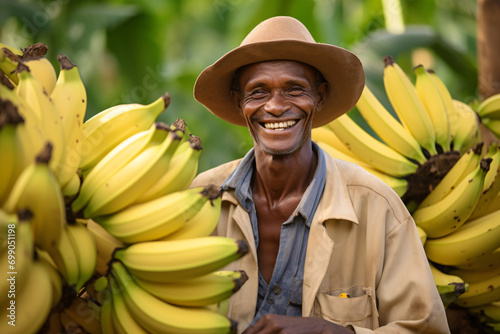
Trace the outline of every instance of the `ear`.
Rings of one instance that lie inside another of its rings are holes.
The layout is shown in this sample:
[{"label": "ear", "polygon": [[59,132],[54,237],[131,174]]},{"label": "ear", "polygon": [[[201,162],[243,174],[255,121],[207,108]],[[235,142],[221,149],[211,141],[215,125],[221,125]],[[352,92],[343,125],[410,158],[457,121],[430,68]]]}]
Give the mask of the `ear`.
[{"label": "ear", "polygon": [[241,96],[240,92],[239,92],[235,90],[231,89],[230,93],[233,100],[234,105],[236,106],[240,113],[241,113]]},{"label": "ear", "polygon": [[319,111],[322,109],[324,102],[326,99],[328,95],[330,90],[329,87],[329,83],[327,82],[322,82],[318,88],[317,92],[318,92],[317,110]]}]

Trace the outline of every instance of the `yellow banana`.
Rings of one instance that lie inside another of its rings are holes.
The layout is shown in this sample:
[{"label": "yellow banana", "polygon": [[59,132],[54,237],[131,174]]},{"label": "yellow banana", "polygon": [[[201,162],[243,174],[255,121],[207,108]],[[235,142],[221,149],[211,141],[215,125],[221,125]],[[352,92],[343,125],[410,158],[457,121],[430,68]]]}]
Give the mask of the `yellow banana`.
[{"label": "yellow banana", "polygon": [[147,202],[138,204],[132,205],[114,214],[94,218],[94,220],[104,227],[109,233],[126,244],[159,239],[182,228],[185,224],[197,214],[212,195],[213,192],[218,193],[218,190],[211,187],[197,187],[169,194]]},{"label": "yellow banana", "polygon": [[66,216],[64,200],[58,183],[48,165],[51,158],[51,146],[49,143],[45,148],[37,157],[37,161],[26,167],[18,178],[4,206],[4,210],[11,213],[21,209],[29,209],[33,215],[32,224],[35,244],[41,249],[49,251],[55,249],[58,244],[66,220]]},{"label": "yellow banana", "polygon": [[500,323],[500,301],[495,301],[488,304],[470,308],[469,311],[472,314],[479,316],[485,319],[481,322],[489,322]]},{"label": "yellow banana", "polygon": [[96,267],[96,272],[100,275],[106,275],[108,270],[108,262],[112,259],[112,255],[115,249],[124,247],[126,245],[120,241],[110,234],[99,224],[92,220],[88,220],[87,228],[92,235],[95,241],[96,245],[97,258]]},{"label": "yellow banana", "polygon": [[64,161],[65,147],[64,133],[61,124],[60,116],[55,108],[50,96],[45,92],[41,83],[35,79],[28,68],[22,64],[19,64],[18,71],[19,83],[16,89],[17,94],[35,111],[39,118],[39,123],[44,135],[51,143],[53,147],[52,157],[50,163],[51,168],[59,182],[61,182],[61,176],[59,167],[62,161]]},{"label": "yellow banana", "polygon": [[17,127],[23,125],[24,120],[15,109],[5,107],[1,101],[2,106],[0,109],[0,156],[1,160],[0,169],[0,207],[2,206],[10,192],[16,180],[23,170],[24,162],[23,147],[20,139],[17,135]]},{"label": "yellow banana", "polygon": [[483,187],[485,176],[489,168],[489,160],[484,159],[477,165],[476,169],[463,178],[445,197],[431,205],[426,207],[418,208],[412,214],[416,224],[425,230],[429,238],[437,238],[445,236],[455,231],[466,222],[477,203]]},{"label": "yellow banana", "polygon": [[43,129],[39,119],[34,110],[19,96],[14,91],[3,84],[0,84],[0,97],[3,101],[3,108],[1,109],[9,110],[13,113],[17,113],[23,118],[23,123],[18,125],[15,129],[21,143],[23,156],[23,166],[26,166],[30,164],[34,161],[35,157],[42,149],[48,138],[46,138],[45,130]]},{"label": "yellow banana", "polygon": [[168,169],[157,181],[157,182],[138,198],[134,203],[142,203],[174,192],[183,190],[189,187],[196,175],[198,170],[198,161],[202,150],[201,141],[199,137],[190,134],[189,140],[181,144],[177,149],[171,159]]},{"label": "yellow banana", "polygon": [[427,240],[427,232],[426,234],[425,230],[418,226],[416,226],[417,228],[418,233],[420,240],[423,246],[425,244]]},{"label": "yellow banana", "polygon": [[408,176],[416,171],[418,165],[412,162],[396,151],[376,139],[367,133],[346,114],[344,114],[328,124],[342,142],[352,150],[356,156],[380,171],[393,176],[400,177]]},{"label": "yellow banana", "polygon": [[436,143],[441,148],[442,152],[450,151],[451,138],[450,134],[447,108],[435,81],[432,77],[422,65],[418,65],[414,69],[416,76],[415,86],[417,94],[424,105],[431,119],[435,132]]},{"label": "yellow banana", "polygon": [[108,333],[111,334],[115,334],[116,332],[114,328],[113,321],[113,310],[112,299],[110,298],[105,300],[102,304],[100,318],[101,328],[101,332],[104,334]]},{"label": "yellow banana", "polygon": [[496,119],[482,118],[481,121],[483,125],[487,128],[498,138],[500,138],[500,120],[498,119]]},{"label": "yellow banana", "polygon": [[92,235],[83,224],[77,222],[67,224],[67,231],[71,242],[75,251],[79,268],[79,274],[75,289],[77,292],[81,290],[85,284],[93,275],[95,271],[97,260],[96,244]]},{"label": "yellow banana", "polygon": [[371,174],[377,177],[389,186],[401,197],[406,193],[408,186],[408,181],[403,178],[398,178],[379,171],[373,168],[374,167],[365,162],[344,154],[340,151],[333,147],[325,143],[321,142],[316,143],[327,153],[334,158],[354,163],[358,165],[364,169]]},{"label": "yellow banana", "polygon": [[433,239],[428,239],[425,245],[425,249],[428,259],[439,264],[455,266],[460,265],[466,265],[475,258],[484,253],[485,254],[494,250],[500,247],[500,209],[490,214],[474,220],[465,223],[453,233],[444,237]]},{"label": "yellow banana", "polygon": [[429,262],[434,281],[435,284],[445,308],[452,303],[461,295],[469,290],[469,283],[465,282],[463,278],[456,275],[446,273],[436,268],[433,264]]},{"label": "yellow banana", "polygon": [[495,94],[491,96],[482,101],[479,105],[477,109],[477,112],[480,118],[496,119],[500,119],[500,94]]},{"label": "yellow banana", "polygon": [[112,295],[112,302],[114,315],[115,315],[113,324],[118,333],[131,333],[144,334],[148,333],[135,319],[135,315],[133,315],[127,307],[123,294],[123,291],[116,280],[112,275],[110,280]]},{"label": "yellow banana", "polygon": [[167,129],[157,128],[156,132],[165,133],[165,137],[161,143],[146,148],[128,163],[106,180],[106,183],[97,189],[92,195],[88,203],[83,212],[85,218],[94,218],[103,215],[111,214],[123,209],[134,202],[137,198],[156,182],[167,169],[172,156],[179,144],[181,138],[177,132],[171,132]]},{"label": "yellow banana", "polygon": [[[324,143],[328,145],[341,153],[345,156],[350,157],[357,161],[361,161],[360,158],[355,155],[353,151],[348,148],[338,137],[332,130],[328,125],[326,125],[321,127],[313,128],[311,132],[311,139],[315,142],[319,143],[320,142]],[[350,161],[349,160],[338,158],[346,161]]]},{"label": "yellow banana", "polygon": [[203,276],[176,282],[167,283],[151,282],[136,277],[136,281],[138,285],[151,294],[162,300],[174,305],[194,307],[199,306],[205,306],[219,302],[229,298],[233,294],[239,290],[243,284],[247,281],[248,277],[244,272],[233,272],[234,275],[222,274],[214,272]]},{"label": "yellow banana", "polygon": [[383,78],[385,89],[390,102],[403,126],[411,133],[421,146],[427,150],[430,155],[438,154],[435,146],[436,140],[435,131],[433,127],[432,121],[417,93],[415,87],[404,72],[390,55],[383,58],[385,64]]},{"label": "yellow banana", "polygon": [[500,262],[500,247],[490,252],[486,252],[475,257],[469,259],[465,264],[455,265],[456,268],[464,270],[486,270],[491,269],[498,266]]},{"label": "yellow banana", "polygon": [[80,165],[83,170],[91,168],[117,145],[127,138],[136,133],[147,129],[154,123],[157,118],[168,106],[170,102],[170,95],[166,93],[155,101],[149,105],[129,104],[116,106],[103,111],[89,119],[83,124],[83,135],[84,137],[81,150],[82,155]]},{"label": "yellow banana", "polygon": [[81,158],[81,147],[83,139],[83,121],[85,117],[87,102],[87,96],[85,87],[82,81],[77,67],[64,55],[60,54],[57,58],[60,64],[60,71],[54,88],[50,96],[57,114],[60,115],[64,138],[65,146],[64,158],[58,168],[58,172],[60,175],[60,182],[62,187],[68,184],[78,170]]},{"label": "yellow banana", "polygon": [[54,68],[48,59],[44,57],[48,50],[48,46],[40,42],[28,46],[28,47],[22,50],[23,53],[21,57],[20,57],[23,64],[29,67],[32,74],[35,79],[41,83],[47,95],[50,96],[53,90],[56,83],[57,77],[56,73]]},{"label": "yellow banana", "polygon": [[459,120],[454,137],[452,143],[453,149],[462,153],[466,151],[481,141],[481,133],[479,125],[479,119],[475,111],[468,105],[462,102],[457,100],[453,100],[455,111],[458,115]]},{"label": "yellow banana", "polygon": [[149,129],[137,133],[129,137],[115,147],[96,164],[84,178],[81,187],[78,197],[73,201],[72,206],[73,211],[77,212],[83,209],[88,202],[95,191],[101,186],[114,174],[139,154],[149,143],[155,133],[157,124],[155,123]]},{"label": "yellow banana", "polygon": [[78,292],[75,288],[79,282],[80,272],[78,255],[70,237],[67,224],[65,224],[63,228],[57,248],[48,250],[47,251],[67,284],[76,292]]},{"label": "yellow banana", "polygon": [[461,181],[469,174],[476,169],[481,159],[481,155],[483,144],[481,143],[470,149],[467,152],[460,156],[458,160],[435,187],[419,205],[420,208],[424,208],[436,203],[444,198],[452,189],[456,188]]},{"label": "yellow banana", "polygon": [[422,151],[420,145],[412,134],[406,130],[400,122],[398,122],[376,97],[366,85],[361,96],[356,105],[357,108],[368,124],[383,141],[392,148],[407,158],[412,159],[422,164],[427,160]]},{"label": "yellow banana", "polygon": [[498,269],[496,269],[496,275],[491,277],[487,276],[483,279],[469,283],[469,291],[459,296],[455,302],[458,306],[469,308],[488,304],[495,301],[500,300],[500,274],[498,273]]},{"label": "yellow banana", "polygon": [[205,308],[189,307],[180,307],[169,304],[148,293],[143,289],[134,281],[120,262],[114,262],[112,265],[112,273],[114,278],[118,281],[119,285],[123,290],[124,299],[127,307],[134,316],[138,323],[148,331],[162,333],[186,333],[193,334],[202,333],[206,334],[215,333],[230,333],[236,330],[236,323],[226,317]]},{"label": "yellow banana", "polygon": [[15,304],[11,304],[1,309],[0,314],[2,321],[0,321],[0,332],[14,334],[19,333],[23,334],[30,333],[37,333],[43,325],[49,314],[52,302],[51,280],[44,266],[38,261],[34,261],[29,271],[24,275],[28,275],[23,289],[16,291],[15,299]]},{"label": "yellow banana", "polygon": [[64,281],[56,265],[50,256],[47,252],[39,249],[38,248],[36,252],[37,256],[37,260],[41,262],[46,268],[47,273],[48,273],[51,280],[52,292],[52,302],[51,309],[55,309],[61,300],[63,295],[63,291]]},{"label": "yellow banana", "polygon": [[114,257],[123,263],[132,274],[136,277],[155,282],[169,282],[192,278],[206,274],[219,269],[228,264],[238,259],[248,252],[248,246],[243,240],[236,240],[226,237],[210,236],[183,240],[163,241],[156,241],[137,243],[116,251]]},{"label": "yellow banana", "polygon": [[186,239],[209,236],[214,230],[218,222],[220,214],[222,200],[221,195],[218,191],[210,191],[208,195],[208,199],[197,213],[191,218],[187,220],[183,227],[176,231],[158,240],[177,240]]},{"label": "yellow banana", "polygon": [[77,196],[80,190],[81,182],[81,178],[78,172],[75,172],[68,183],[64,186],[61,189],[63,196],[71,201]]}]

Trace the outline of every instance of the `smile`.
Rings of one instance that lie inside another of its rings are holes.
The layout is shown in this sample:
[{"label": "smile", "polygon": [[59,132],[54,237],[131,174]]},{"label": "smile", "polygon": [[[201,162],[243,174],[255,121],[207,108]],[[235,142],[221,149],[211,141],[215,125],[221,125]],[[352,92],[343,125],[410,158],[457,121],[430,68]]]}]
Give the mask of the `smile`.
[{"label": "smile", "polygon": [[291,127],[297,123],[298,122],[294,120],[290,120],[290,121],[281,122],[269,123],[264,123],[264,127],[267,129],[278,130],[276,131],[281,131],[287,128]]}]

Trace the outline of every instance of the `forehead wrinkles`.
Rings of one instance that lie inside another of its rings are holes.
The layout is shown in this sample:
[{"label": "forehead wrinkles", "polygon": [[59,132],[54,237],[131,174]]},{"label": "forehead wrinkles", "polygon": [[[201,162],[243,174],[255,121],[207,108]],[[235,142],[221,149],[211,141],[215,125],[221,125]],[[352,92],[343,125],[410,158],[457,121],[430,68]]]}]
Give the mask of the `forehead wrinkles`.
[{"label": "forehead wrinkles", "polygon": [[242,85],[252,87],[262,85],[266,85],[266,81],[270,82],[275,79],[278,79],[276,75],[276,70],[283,69],[279,72],[279,80],[287,84],[294,84],[294,83],[311,86],[314,81],[316,70],[309,65],[293,61],[269,61],[265,62],[247,65],[238,70],[239,84]]}]

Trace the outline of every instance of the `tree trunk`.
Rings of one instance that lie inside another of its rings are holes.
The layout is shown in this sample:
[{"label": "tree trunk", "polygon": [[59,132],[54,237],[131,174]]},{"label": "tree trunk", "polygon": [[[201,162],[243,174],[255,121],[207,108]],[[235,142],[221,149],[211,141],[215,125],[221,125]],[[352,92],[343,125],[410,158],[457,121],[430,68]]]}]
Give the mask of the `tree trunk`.
[{"label": "tree trunk", "polygon": [[478,66],[478,76],[480,101],[492,95],[500,93],[500,0],[477,0],[477,44]]}]

